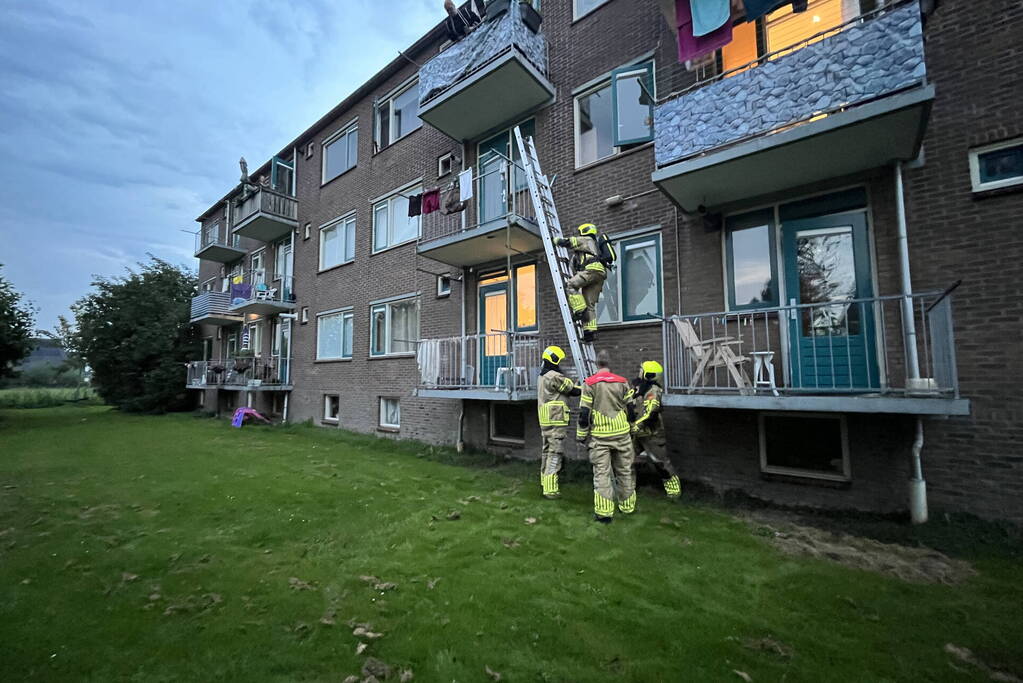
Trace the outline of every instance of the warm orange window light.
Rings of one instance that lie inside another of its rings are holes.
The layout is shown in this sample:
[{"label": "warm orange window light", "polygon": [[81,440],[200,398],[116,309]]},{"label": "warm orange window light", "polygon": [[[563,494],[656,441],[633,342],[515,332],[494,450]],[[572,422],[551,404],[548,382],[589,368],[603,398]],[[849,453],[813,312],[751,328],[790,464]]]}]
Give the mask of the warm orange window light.
[{"label": "warm orange window light", "polygon": [[[834,28],[859,15],[858,0],[817,0],[810,2],[806,11],[795,14],[788,5],[769,14],[766,19],[767,52],[774,52],[790,46],[794,46],[823,31]],[[823,39],[817,36],[812,42]]]},{"label": "warm orange window light", "polygon": [[756,22],[745,22],[733,27],[733,37],[731,42],[722,48],[722,61],[723,71],[727,72],[750,63],[757,59],[758,55],[757,49],[756,28]]},{"label": "warm orange window light", "polygon": [[484,294],[484,328],[482,332],[487,335],[485,339],[485,354],[488,356],[503,355],[507,353],[507,336],[501,332],[508,330],[507,319],[507,293],[502,291]]},{"label": "warm orange window light", "polygon": [[536,264],[516,267],[515,291],[516,295],[516,325],[519,329],[536,327],[537,323],[536,290]]}]

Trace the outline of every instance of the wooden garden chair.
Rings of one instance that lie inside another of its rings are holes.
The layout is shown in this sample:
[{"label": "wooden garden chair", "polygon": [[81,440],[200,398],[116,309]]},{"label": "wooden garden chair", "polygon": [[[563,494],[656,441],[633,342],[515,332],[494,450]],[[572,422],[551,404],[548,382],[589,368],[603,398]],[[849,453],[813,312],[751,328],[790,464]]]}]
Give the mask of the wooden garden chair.
[{"label": "wooden garden chair", "polygon": [[690,321],[679,318],[673,318],[673,323],[681,339],[686,352],[694,369],[689,385],[689,393],[694,392],[696,387],[705,385],[708,372],[720,368],[724,368],[742,394],[752,393],[752,383],[744,367],[745,363],[749,362],[749,358],[741,355],[732,348],[741,346],[742,341],[731,337],[718,337],[707,339],[701,339]]}]

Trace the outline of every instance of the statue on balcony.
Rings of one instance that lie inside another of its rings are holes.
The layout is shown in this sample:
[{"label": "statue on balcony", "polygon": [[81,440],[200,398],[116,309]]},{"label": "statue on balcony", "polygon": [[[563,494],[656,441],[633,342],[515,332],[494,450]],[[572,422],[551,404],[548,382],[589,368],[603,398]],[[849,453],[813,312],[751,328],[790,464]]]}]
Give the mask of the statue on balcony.
[{"label": "statue on balcony", "polygon": [[444,0],[444,7],[448,15],[445,24],[448,37],[452,42],[457,42],[464,38],[469,32],[482,22],[485,15],[485,9],[481,15],[480,8],[476,6],[481,3],[472,2],[461,8],[457,8],[452,0]]},{"label": "statue on balcony", "polygon": [[235,206],[241,206],[247,199],[255,194],[258,190],[258,186],[254,184],[250,181],[247,162],[244,157],[240,157],[239,164],[241,174],[240,176],[241,192],[238,198],[235,202]]}]

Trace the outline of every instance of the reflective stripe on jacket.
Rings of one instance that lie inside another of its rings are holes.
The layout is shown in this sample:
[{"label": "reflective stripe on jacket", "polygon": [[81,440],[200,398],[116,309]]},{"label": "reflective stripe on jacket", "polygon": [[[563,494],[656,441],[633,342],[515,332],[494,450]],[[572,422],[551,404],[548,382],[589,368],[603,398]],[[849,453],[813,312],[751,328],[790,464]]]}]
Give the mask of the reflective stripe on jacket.
[{"label": "reflective stripe on jacket", "polygon": [[568,426],[570,418],[570,410],[567,403],[562,399],[574,389],[574,382],[559,372],[552,370],[540,375],[538,386],[538,419],[541,427],[558,426]]},{"label": "reflective stripe on jacket", "polygon": [[576,436],[581,439],[589,435],[597,438],[610,437],[628,434],[630,430],[627,408],[634,395],[634,391],[623,378],[604,370],[588,378],[584,384],[580,401],[580,413]]}]

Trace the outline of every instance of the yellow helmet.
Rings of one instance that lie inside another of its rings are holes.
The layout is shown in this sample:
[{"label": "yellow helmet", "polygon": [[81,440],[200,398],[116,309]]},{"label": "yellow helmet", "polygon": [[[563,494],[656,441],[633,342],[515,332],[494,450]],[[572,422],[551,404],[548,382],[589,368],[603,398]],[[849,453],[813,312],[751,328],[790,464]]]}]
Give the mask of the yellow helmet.
[{"label": "yellow helmet", "polygon": [[559,365],[566,355],[561,347],[553,345],[548,347],[543,351],[542,358],[554,365]]},{"label": "yellow helmet", "polygon": [[650,360],[652,361],[646,361],[642,363],[641,368],[642,374],[644,379],[653,380],[657,380],[663,372],[663,368],[659,362]]},{"label": "yellow helmet", "polygon": [[590,223],[584,223],[577,228],[579,235],[597,235],[597,228],[594,224]]}]

